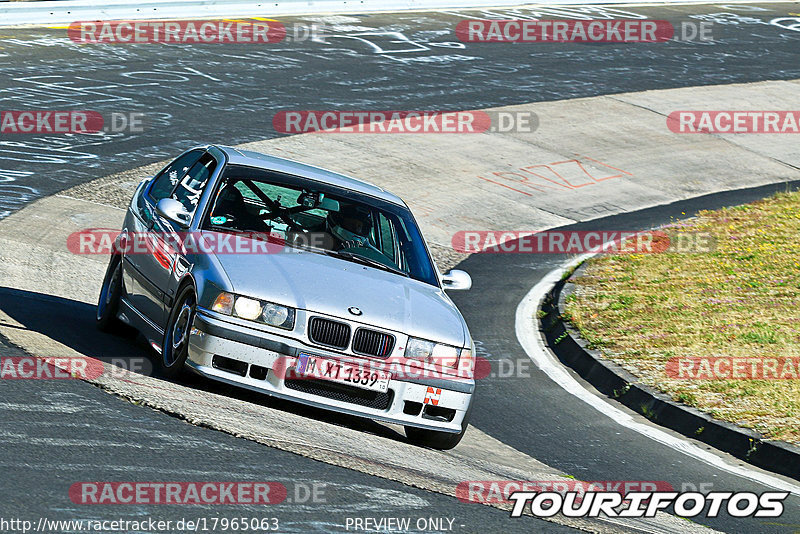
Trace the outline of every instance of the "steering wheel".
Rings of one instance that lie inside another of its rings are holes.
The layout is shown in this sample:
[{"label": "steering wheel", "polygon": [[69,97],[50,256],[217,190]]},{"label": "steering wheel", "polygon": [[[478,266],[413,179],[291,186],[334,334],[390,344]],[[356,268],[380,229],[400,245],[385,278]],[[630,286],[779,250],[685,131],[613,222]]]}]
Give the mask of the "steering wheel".
[{"label": "steering wheel", "polygon": [[285,222],[288,228],[293,231],[308,232],[308,230],[297,224],[290,216],[293,213],[304,211],[307,209],[301,206],[302,210],[296,210],[297,207],[292,208],[288,208],[277,206],[274,209],[270,210],[264,215],[258,215],[264,219],[268,218],[275,219],[279,219]]}]

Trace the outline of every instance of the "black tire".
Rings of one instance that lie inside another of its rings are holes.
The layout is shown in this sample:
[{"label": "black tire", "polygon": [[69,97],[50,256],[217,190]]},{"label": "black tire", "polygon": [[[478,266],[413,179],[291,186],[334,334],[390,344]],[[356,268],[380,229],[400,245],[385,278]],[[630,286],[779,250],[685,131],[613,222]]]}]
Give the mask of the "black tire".
[{"label": "black tire", "polygon": [[453,433],[423,429],[410,426],[405,426],[405,431],[407,439],[414,444],[440,450],[448,450],[452,449],[458,445],[465,434],[468,427],[472,407],[471,403],[462,422],[462,429],[460,433]]},{"label": "black tire", "polygon": [[184,365],[188,355],[188,341],[196,310],[196,300],[193,285],[186,285],[179,292],[169,316],[165,330],[159,366],[162,375],[168,378],[178,377],[184,369]]},{"label": "black tire", "polygon": [[109,332],[117,332],[121,331],[124,325],[117,317],[122,290],[122,264],[120,255],[112,255],[111,259],[108,265],[101,289],[96,312],[96,327],[102,331]]}]

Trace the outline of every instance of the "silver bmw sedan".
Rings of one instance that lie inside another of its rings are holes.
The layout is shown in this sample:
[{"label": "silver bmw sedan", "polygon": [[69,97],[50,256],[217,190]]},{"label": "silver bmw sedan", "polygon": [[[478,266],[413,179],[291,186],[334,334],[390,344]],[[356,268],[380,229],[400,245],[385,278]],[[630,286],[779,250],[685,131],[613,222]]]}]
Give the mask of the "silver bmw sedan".
[{"label": "silver bmw sedan", "polygon": [[443,290],[469,289],[472,281],[463,270],[439,274],[410,210],[401,199],[377,186],[315,167],[254,152],[222,146],[203,146],[188,150],[135,190],[103,281],[97,311],[98,327],[108,331],[124,323],[141,331],[157,354],[161,374],[170,378],[187,369],[208,378],[325,409],[404,425],[409,441],[439,449],[455,448],[466,431],[474,388],[474,347],[464,319]]}]

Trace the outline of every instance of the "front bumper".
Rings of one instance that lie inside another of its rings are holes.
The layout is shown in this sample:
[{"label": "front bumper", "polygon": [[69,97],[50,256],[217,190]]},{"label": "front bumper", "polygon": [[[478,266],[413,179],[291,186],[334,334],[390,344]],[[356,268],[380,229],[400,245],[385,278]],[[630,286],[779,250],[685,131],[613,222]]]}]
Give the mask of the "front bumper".
[{"label": "front bumper", "polygon": [[[194,371],[209,378],[317,407],[387,422],[446,432],[461,432],[464,415],[469,407],[474,387],[473,380],[406,377],[390,380],[387,394],[336,384],[321,380],[292,379],[283,371],[293,367],[300,352],[337,360],[343,359],[355,363],[358,359],[304,343],[293,338],[281,336],[227,322],[198,311],[189,339],[187,366]],[[430,387],[441,390],[436,405],[424,403]],[[361,363],[369,362],[369,358],[362,358]]]}]

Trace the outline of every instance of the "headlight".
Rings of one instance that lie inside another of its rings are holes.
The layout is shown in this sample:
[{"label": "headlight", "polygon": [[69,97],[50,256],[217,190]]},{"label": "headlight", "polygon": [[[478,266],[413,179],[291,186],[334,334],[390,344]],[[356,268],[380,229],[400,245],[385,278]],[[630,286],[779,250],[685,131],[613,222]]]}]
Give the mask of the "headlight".
[{"label": "headlight", "polygon": [[294,309],[271,303],[265,303],[261,317],[263,321],[267,324],[278,327],[292,329],[294,324]]},{"label": "headlight", "polygon": [[460,350],[456,347],[448,345],[435,343],[434,342],[412,337],[409,337],[405,351],[405,357],[419,360],[435,364],[444,367],[449,367],[453,368],[457,366]]},{"label": "headlight", "polygon": [[405,357],[426,361],[432,354],[435,343],[417,338],[409,337],[405,351]]},{"label": "headlight", "polygon": [[241,296],[236,298],[234,309],[238,317],[249,320],[254,320],[258,318],[262,310],[262,306],[260,302],[256,300]]},{"label": "headlight", "polygon": [[295,308],[288,307],[243,296],[239,296],[225,292],[221,292],[214,301],[211,309],[216,312],[249,320],[262,322],[268,325],[291,330],[294,326],[295,314]]}]

